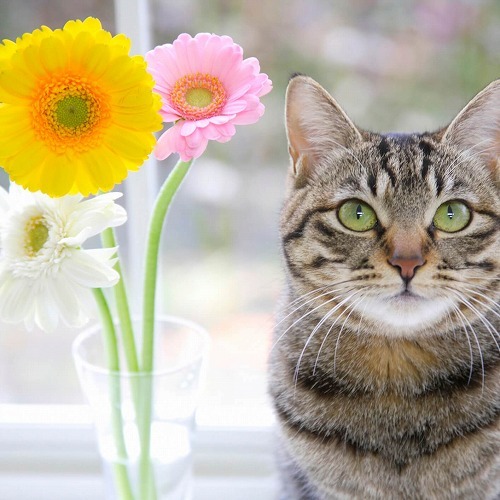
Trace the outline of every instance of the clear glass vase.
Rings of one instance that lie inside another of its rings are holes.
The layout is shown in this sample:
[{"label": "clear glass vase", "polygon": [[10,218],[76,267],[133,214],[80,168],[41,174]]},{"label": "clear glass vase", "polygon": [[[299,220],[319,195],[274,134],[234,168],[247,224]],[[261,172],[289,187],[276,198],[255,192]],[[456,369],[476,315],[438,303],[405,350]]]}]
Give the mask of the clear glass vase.
[{"label": "clear glass vase", "polygon": [[[73,354],[81,386],[93,413],[100,453],[102,458],[107,500],[188,500],[191,495],[191,436],[194,429],[194,419],[202,373],[208,347],[208,336],[205,330],[193,323],[172,317],[162,317],[155,322],[154,369],[152,373],[131,373],[127,371],[125,358],[120,361],[121,372],[107,370],[101,325],[97,325],[81,333],[73,342]],[[134,324],[135,332],[140,331],[140,321]]]}]

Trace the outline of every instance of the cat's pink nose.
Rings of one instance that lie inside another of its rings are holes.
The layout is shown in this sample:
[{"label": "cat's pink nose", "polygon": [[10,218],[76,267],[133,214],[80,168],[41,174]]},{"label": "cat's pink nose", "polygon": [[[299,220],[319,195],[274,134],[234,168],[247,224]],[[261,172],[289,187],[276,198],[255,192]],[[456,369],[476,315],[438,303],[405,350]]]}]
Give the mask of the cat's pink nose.
[{"label": "cat's pink nose", "polygon": [[401,277],[406,281],[411,280],[414,276],[417,268],[423,266],[425,262],[422,255],[416,255],[408,256],[394,253],[387,261],[394,267],[399,268]]}]

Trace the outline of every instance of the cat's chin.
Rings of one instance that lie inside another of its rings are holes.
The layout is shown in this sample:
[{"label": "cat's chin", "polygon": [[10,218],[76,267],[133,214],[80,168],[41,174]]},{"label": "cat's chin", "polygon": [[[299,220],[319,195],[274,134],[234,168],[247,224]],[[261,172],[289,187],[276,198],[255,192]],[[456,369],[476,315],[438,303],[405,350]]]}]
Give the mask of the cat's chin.
[{"label": "cat's chin", "polygon": [[411,292],[403,292],[387,297],[367,298],[362,304],[363,314],[366,318],[383,325],[391,327],[389,331],[385,330],[389,335],[399,335],[408,336],[427,329],[446,318],[452,306],[451,300],[439,298],[426,298]]}]

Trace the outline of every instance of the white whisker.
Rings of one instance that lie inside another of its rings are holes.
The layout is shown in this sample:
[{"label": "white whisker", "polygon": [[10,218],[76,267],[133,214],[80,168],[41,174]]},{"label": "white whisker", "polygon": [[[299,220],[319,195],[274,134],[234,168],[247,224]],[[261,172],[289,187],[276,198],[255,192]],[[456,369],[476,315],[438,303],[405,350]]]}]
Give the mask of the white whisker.
[{"label": "white whisker", "polygon": [[500,347],[495,336],[500,337],[499,333],[496,329],[487,318],[485,318],[483,314],[473,305],[465,298],[460,295],[457,291],[451,288],[447,287],[447,289],[451,291],[458,297],[459,301],[475,314],[478,318],[483,324],[486,328],[490,334],[498,350],[500,351]]},{"label": "white whisker", "polygon": [[[313,313],[317,310],[334,301],[341,297],[343,295],[338,295],[320,304],[314,308],[303,315],[291,324],[280,336],[274,343],[272,347],[271,346],[271,351],[274,349],[281,339],[285,336],[287,332],[306,317]],[[301,306],[288,315],[289,316],[294,312],[302,307]],[[352,288],[346,292],[349,293],[352,289]],[[286,318],[282,318],[284,319],[279,322],[281,323]]]},{"label": "white whisker", "polygon": [[[482,387],[482,393],[484,389],[485,376],[484,361],[481,347],[477,336],[474,329],[468,319],[458,306],[454,306],[456,307],[456,311],[460,316],[468,325],[474,337],[478,350],[480,358],[481,365]],[[469,376],[469,384],[471,380],[473,364],[472,362],[471,368],[471,372]],[[472,354],[472,347],[469,339],[469,346],[471,349]]]},{"label": "white whisker", "polygon": [[[337,358],[338,348],[340,344],[340,339],[345,325],[350,316],[354,310],[355,305],[356,305],[362,301],[365,297],[366,296],[362,296],[356,304],[353,304],[351,312],[349,314],[344,321],[337,337],[334,353],[333,372],[334,376],[336,373]],[[328,333],[331,331],[330,329]]]},{"label": "white whisker", "polygon": [[334,313],[354,296],[362,290],[358,290],[344,299],[340,302],[327,313],[315,327],[309,336],[302,350],[298,360],[294,375],[294,380],[296,386],[299,374],[300,366],[303,356],[310,342],[316,333],[321,327],[324,322],[331,317]]},{"label": "white whisker", "polygon": [[[313,376],[316,372],[317,366],[321,352],[326,341],[330,333],[337,322],[341,317],[344,313],[351,309],[351,311],[346,319],[347,320],[355,309],[356,305],[362,300],[363,300],[364,296],[362,296],[354,302],[346,307],[346,308],[334,321],[330,326],[319,348],[316,358],[313,370]],[[341,329],[342,330],[345,324],[345,320],[344,322]],[[334,372],[335,374],[335,369]]]}]

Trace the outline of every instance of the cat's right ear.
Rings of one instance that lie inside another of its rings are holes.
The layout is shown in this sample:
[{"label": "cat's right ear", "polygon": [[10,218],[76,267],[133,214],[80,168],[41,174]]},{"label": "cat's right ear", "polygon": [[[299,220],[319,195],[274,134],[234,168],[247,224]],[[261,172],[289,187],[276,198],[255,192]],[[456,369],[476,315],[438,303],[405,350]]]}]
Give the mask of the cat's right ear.
[{"label": "cat's right ear", "polygon": [[309,77],[301,75],[293,76],[287,88],[285,114],[287,135],[295,183],[295,187],[303,187],[314,173],[316,167],[342,149],[349,149],[355,142],[363,140],[361,134],[339,105],[316,81]]},{"label": "cat's right ear", "polygon": [[473,99],[458,115],[447,128],[442,138],[442,142],[447,142],[468,153],[476,155],[489,169],[496,180],[500,182],[500,170],[499,166],[500,150],[500,78],[490,84]]}]

